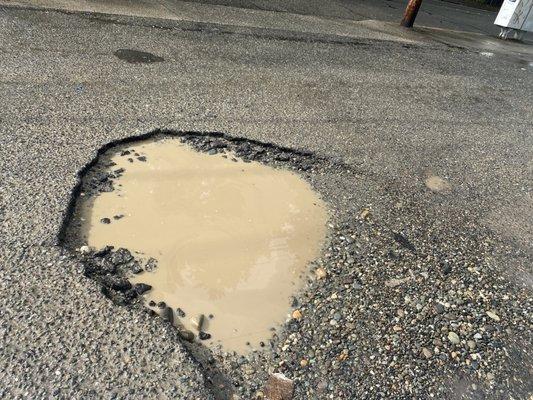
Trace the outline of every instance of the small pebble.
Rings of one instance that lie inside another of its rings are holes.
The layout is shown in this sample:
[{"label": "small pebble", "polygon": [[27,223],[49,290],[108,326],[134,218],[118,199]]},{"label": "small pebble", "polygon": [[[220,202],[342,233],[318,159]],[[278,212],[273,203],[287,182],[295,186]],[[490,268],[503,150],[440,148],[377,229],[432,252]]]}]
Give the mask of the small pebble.
[{"label": "small pebble", "polygon": [[460,339],[458,335],[455,332],[451,331],[450,331],[448,335],[448,338],[451,343],[456,344],[460,343]]},{"label": "small pebble", "polygon": [[360,214],[361,219],[365,220],[369,218],[370,218],[371,214],[371,210],[368,208],[363,208]]},{"label": "small pebble", "polygon": [[79,250],[81,254],[87,254],[91,253],[92,250],[91,247],[90,247],[86,245],[82,246],[81,246]]},{"label": "small pebble", "polygon": [[321,267],[320,267],[315,270],[315,274],[317,278],[318,279],[322,279],[326,277],[327,275],[327,273],[325,269]]},{"label": "small pebble", "polygon": [[205,321],[205,317],[204,314],[200,314],[198,317],[192,318],[191,319],[191,323],[194,327],[196,329],[201,332]]},{"label": "small pebble", "polygon": [[492,319],[496,321],[500,321],[500,317],[495,313],[492,311],[486,311],[487,316],[488,316]]},{"label": "small pebble", "polygon": [[423,355],[428,359],[432,357],[433,355],[433,353],[428,348],[424,347],[423,346],[422,351]]},{"label": "small pebble", "polygon": [[193,342],[194,340],[194,333],[188,330],[182,330],[180,331],[179,332],[179,336],[183,339],[189,342]]}]

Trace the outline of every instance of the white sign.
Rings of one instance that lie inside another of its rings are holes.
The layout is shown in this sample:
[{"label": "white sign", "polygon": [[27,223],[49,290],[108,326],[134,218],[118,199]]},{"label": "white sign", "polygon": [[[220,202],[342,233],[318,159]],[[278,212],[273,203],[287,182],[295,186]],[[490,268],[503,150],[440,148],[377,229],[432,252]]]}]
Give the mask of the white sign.
[{"label": "white sign", "polygon": [[524,31],[533,31],[533,0],[504,0],[496,19],[494,23],[502,27],[511,28]]}]

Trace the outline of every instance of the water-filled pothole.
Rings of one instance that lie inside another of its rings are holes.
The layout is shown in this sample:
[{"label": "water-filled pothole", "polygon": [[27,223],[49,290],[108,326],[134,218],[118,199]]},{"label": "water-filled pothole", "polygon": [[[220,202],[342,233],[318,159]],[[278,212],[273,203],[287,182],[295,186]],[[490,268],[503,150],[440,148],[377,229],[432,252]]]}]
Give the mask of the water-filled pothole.
[{"label": "water-filled pothole", "polygon": [[[106,152],[85,179],[73,218],[77,245],[86,244],[97,250],[112,245],[115,249],[126,248],[145,264],[144,271],[122,254],[115,251],[99,255],[103,259],[118,260],[117,265],[127,265],[129,281],[151,285],[151,290],[144,292],[145,304],[188,332],[194,332],[207,343],[241,353],[259,347],[271,337],[273,328],[282,323],[290,312],[290,298],[302,284],[307,264],[318,256],[325,239],[327,214],[325,205],[308,183],[295,173],[239,157],[223,145],[212,147],[208,153],[198,151],[174,137],[120,145]],[[142,292],[149,287],[137,285],[137,291]],[[120,290],[120,283],[110,288]],[[131,290],[126,284],[122,289]]]}]

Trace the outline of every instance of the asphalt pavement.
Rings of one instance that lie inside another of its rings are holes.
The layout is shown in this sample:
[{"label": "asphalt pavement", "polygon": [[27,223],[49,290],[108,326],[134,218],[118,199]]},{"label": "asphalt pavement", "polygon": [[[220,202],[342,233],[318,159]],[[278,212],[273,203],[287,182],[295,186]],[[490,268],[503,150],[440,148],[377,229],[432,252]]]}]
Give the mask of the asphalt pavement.
[{"label": "asphalt pavement", "polygon": [[[369,19],[392,22],[400,21],[407,2],[403,0],[334,0],[326,2],[318,0],[292,0],[288,1],[280,0],[188,0],[196,3],[213,4],[252,9],[318,16],[328,18],[335,18],[355,20],[362,20]],[[424,0],[417,17],[417,24],[434,27],[454,30],[469,31],[478,33],[493,34],[497,33],[499,29],[493,25],[496,14],[495,9],[489,9],[475,8],[460,1],[452,2],[440,0]],[[174,2],[168,0],[168,5]]]},{"label": "asphalt pavement", "polygon": [[[384,377],[355,367],[381,365],[378,350],[382,336],[364,337],[355,324],[350,346],[365,343],[362,358],[346,356],[347,367],[324,385],[315,375],[334,368],[316,353],[310,369],[288,368],[284,373],[298,377],[296,398],[436,397],[441,398],[528,398],[531,394],[531,304],[533,221],[533,148],[532,69],[527,45],[511,44],[513,50],[485,51],[477,45],[455,46],[433,31],[405,32],[383,22],[338,20],[338,15],[309,15],[199,4],[173,4],[189,12],[187,19],[168,18],[168,7],[149,14],[142,5],[129,15],[109,15],[97,1],[98,11],[41,9],[40,1],[0,5],[0,337],[0,398],[210,398],[213,392],[203,368],[168,325],[137,308],[115,307],[100,293],[97,285],[82,275],[79,263],[58,242],[58,234],[79,172],[107,142],[160,129],[224,133],[306,151],[344,163],[357,173],[356,178],[340,178],[327,186],[327,198],[343,218],[355,218],[363,208],[370,208],[378,231],[402,231],[415,245],[449,254],[458,275],[451,278],[430,276],[442,264],[421,258],[405,258],[412,269],[428,267],[430,278],[416,286],[420,293],[444,293],[463,286],[465,270],[472,268],[487,281],[469,281],[464,290],[496,300],[485,307],[497,308],[502,327],[491,325],[477,368],[455,361],[458,353],[436,362],[411,359],[414,349],[398,354],[397,364],[416,365],[380,384]],[[248,398],[262,386],[266,372],[279,365],[267,357],[264,365],[257,360],[242,389],[236,388],[234,395]],[[165,60],[151,64],[130,64],[113,55],[118,48],[151,52]],[[386,304],[388,298],[377,292],[384,282],[368,279],[366,311],[374,316],[373,303]],[[390,246],[370,234],[374,253],[387,254]],[[446,182],[444,192],[427,182],[436,175]],[[325,357],[334,355],[341,340],[318,336],[334,347]],[[323,389],[318,393],[303,383],[307,379]],[[361,257],[359,269],[376,265]],[[296,352],[285,356],[292,362],[302,356]],[[476,267],[491,266],[480,272]]]}]

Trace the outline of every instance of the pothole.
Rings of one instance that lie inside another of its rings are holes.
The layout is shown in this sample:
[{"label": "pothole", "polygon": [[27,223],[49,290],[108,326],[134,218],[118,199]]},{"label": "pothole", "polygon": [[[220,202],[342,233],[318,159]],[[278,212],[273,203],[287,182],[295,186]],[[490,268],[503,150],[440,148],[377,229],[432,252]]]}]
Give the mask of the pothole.
[{"label": "pothole", "polygon": [[[305,179],[289,169],[310,169],[305,157],[244,142],[194,136],[160,137],[114,146],[101,155],[98,161],[85,175],[65,237],[70,247],[81,248],[86,252],[86,273],[102,282],[105,294],[119,302],[128,302],[142,293],[144,304],[180,329],[184,338],[242,354],[266,345],[275,330],[291,314],[291,298],[302,286],[308,264],[319,256],[326,237],[327,210],[325,204]],[[268,159],[276,168],[264,164]]]}]

